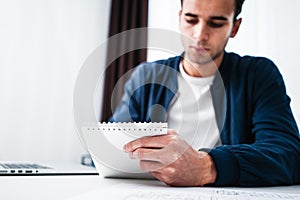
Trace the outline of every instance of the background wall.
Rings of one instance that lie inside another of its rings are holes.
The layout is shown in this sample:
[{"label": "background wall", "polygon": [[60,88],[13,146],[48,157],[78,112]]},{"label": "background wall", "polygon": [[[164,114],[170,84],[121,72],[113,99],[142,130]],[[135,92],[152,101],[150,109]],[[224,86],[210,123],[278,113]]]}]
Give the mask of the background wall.
[{"label": "background wall", "polygon": [[[242,55],[247,55],[262,56],[270,58],[276,63],[284,78],[287,88],[288,94],[292,99],[291,105],[297,121],[300,122],[300,95],[299,91],[300,83],[300,61],[299,57],[300,47],[300,0],[287,0],[283,2],[282,0],[246,0],[244,4],[241,16],[243,20],[241,27],[238,34],[235,38],[230,40],[226,50],[236,52]],[[178,12],[180,9],[180,0],[150,0],[150,10],[149,27],[167,29],[178,32]],[[148,53],[148,61],[165,58],[168,56],[175,56],[160,50],[150,50]]]},{"label": "background wall", "polygon": [[72,103],[74,85],[78,71],[86,58],[94,49],[106,39],[108,30],[108,22],[110,6],[110,0],[0,0],[0,112],[0,160],[10,159],[60,161],[66,161],[79,162],[81,154],[85,153],[75,132],[73,121],[73,107]]}]

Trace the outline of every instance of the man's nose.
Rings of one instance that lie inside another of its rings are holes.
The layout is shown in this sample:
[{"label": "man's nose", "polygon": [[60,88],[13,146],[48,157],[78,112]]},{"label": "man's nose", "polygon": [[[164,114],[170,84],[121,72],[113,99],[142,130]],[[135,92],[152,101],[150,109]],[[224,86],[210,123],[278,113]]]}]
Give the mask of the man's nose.
[{"label": "man's nose", "polygon": [[206,23],[201,22],[201,23],[199,22],[194,28],[194,35],[193,35],[196,40],[199,41],[204,41],[208,40],[209,36],[209,32],[208,27],[204,24]]}]

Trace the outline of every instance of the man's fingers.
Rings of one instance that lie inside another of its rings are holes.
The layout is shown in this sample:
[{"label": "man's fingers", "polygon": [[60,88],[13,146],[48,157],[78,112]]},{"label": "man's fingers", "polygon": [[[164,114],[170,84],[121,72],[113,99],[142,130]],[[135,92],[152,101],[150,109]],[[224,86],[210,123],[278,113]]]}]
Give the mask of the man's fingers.
[{"label": "man's fingers", "polygon": [[156,170],[156,172],[163,168],[164,166],[159,162],[151,161],[147,161],[143,160],[141,161],[140,162],[140,168],[143,170],[150,172],[155,172]]},{"label": "man's fingers", "polygon": [[167,148],[158,149],[140,148],[132,152],[130,152],[128,153],[130,158],[134,159],[138,159],[141,161],[149,161],[156,162],[160,163],[160,165],[165,167],[178,160],[182,155],[182,153],[170,153]]},{"label": "man's fingers", "polygon": [[173,131],[172,131],[170,135],[168,130],[168,134],[164,135],[155,136],[143,137],[130,142],[126,144],[125,144],[123,148],[125,152],[132,152],[139,148],[157,148],[157,149],[165,147],[169,142],[173,140],[173,138],[175,135]]},{"label": "man's fingers", "polygon": [[129,157],[133,159],[138,159],[142,161],[153,161],[160,162],[162,158],[161,159],[163,152],[160,150],[143,148],[139,148],[132,152],[129,152]]},{"label": "man's fingers", "polygon": [[172,135],[177,135],[177,132],[176,131],[172,129],[168,129],[168,130],[167,134]]}]

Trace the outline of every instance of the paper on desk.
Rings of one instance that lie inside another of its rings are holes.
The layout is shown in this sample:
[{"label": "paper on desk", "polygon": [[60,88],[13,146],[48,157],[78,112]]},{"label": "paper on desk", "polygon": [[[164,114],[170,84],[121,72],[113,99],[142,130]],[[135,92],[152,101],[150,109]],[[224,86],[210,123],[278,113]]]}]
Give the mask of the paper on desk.
[{"label": "paper on desk", "polygon": [[114,187],[110,187],[102,191],[98,190],[82,196],[75,200],[84,199],[97,199],[105,197],[107,200],[111,199],[124,200],[169,200],[167,199],[176,200],[284,200],[300,200],[300,194],[292,194],[276,192],[277,191],[271,192],[265,192],[261,190],[259,191],[253,191],[245,190],[242,188],[235,189],[229,188],[219,188],[197,187],[172,187],[166,186],[160,182],[154,181],[139,182],[133,181],[134,182],[125,181],[125,183],[115,184]]},{"label": "paper on desk", "polygon": [[117,199],[136,200],[164,200],[168,199],[185,200],[283,200],[281,199],[290,200],[300,200],[300,194],[290,194],[282,193],[248,191],[241,189],[231,189],[217,188],[195,187],[167,187],[169,186],[161,187],[137,184],[127,185],[129,184],[120,184],[118,188],[123,188],[118,192],[114,192],[120,194]]}]

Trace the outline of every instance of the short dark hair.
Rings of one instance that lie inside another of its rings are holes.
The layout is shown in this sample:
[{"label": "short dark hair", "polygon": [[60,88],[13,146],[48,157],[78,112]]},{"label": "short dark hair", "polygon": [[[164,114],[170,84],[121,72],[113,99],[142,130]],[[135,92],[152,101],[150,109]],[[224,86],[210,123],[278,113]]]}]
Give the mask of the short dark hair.
[{"label": "short dark hair", "polygon": [[[245,0],[235,0],[235,10],[234,19],[236,19],[241,12],[242,10],[242,6]],[[181,0],[181,8],[183,4],[183,0]]]}]

